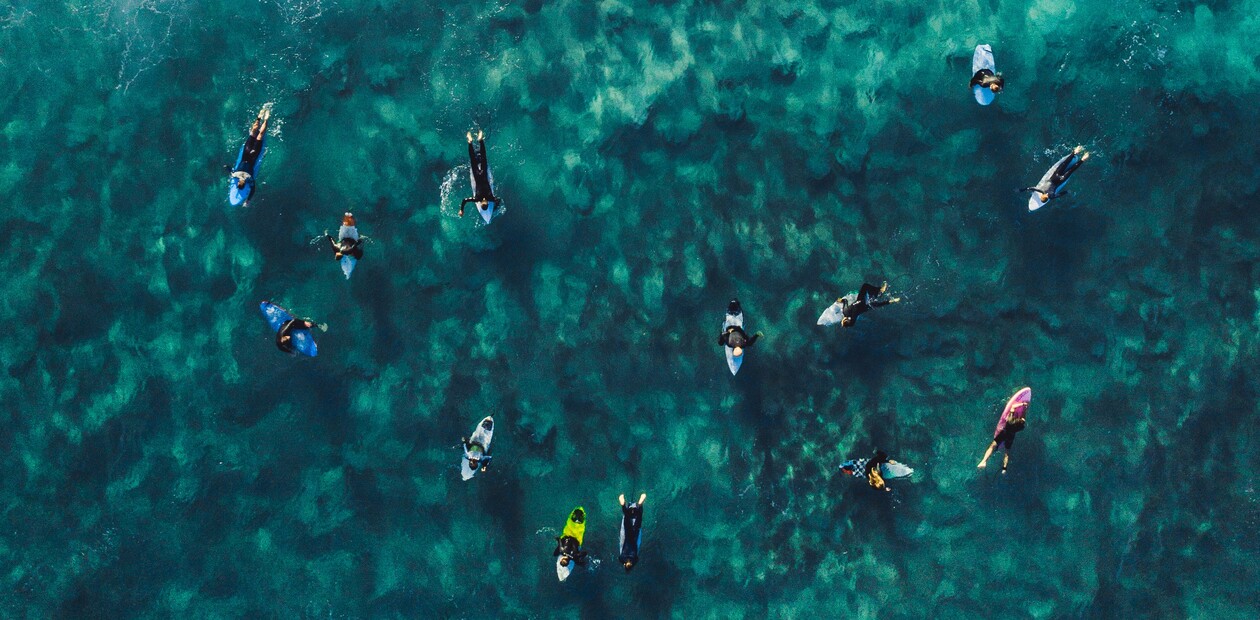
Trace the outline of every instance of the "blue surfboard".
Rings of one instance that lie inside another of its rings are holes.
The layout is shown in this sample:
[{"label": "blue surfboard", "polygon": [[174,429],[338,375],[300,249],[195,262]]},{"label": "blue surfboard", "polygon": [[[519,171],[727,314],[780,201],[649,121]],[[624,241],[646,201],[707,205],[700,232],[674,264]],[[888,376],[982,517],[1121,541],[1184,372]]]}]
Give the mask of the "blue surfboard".
[{"label": "blue surfboard", "polygon": [[[274,333],[279,331],[284,323],[294,318],[287,310],[268,301],[262,301],[260,305],[260,309],[271,327]],[[295,352],[302,355],[313,357],[317,356],[317,346],[309,329],[295,329],[290,332]]]},{"label": "blue surfboard", "polygon": [[[238,189],[235,178],[229,178],[229,201],[232,206],[241,206],[252,197],[261,163],[265,155],[267,138],[264,132],[260,153],[251,170],[246,170],[251,176],[246,182],[244,188]],[[233,172],[240,171],[246,145],[242,144],[236,161],[233,167]]]}]

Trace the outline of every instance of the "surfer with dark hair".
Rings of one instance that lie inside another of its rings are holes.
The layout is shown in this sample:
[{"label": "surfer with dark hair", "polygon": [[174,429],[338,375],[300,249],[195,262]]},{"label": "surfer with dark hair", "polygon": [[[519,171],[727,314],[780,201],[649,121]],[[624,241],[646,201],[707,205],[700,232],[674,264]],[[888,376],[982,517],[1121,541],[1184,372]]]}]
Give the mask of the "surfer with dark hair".
[{"label": "surfer with dark hair", "polygon": [[840,324],[845,327],[852,327],[860,315],[872,309],[900,302],[900,298],[893,298],[889,300],[880,300],[879,297],[889,288],[886,280],[880,288],[864,282],[858,292],[847,295],[838,299],[835,303],[839,305],[838,310],[842,316]]},{"label": "surfer with dark hair", "polygon": [[463,217],[465,205],[470,202],[475,202],[480,210],[484,211],[489,208],[489,203],[492,202],[500,208],[503,204],[501,199],[494,195],[489,176],[489,172],[483,131],[479,130],[477,137],[478,146],[474,147],[471,131],[467,133],[469,158],[474,187],[474,196],[462,199],[458,214]]},{"label": "surfer with dark hair", "polygon": [[623,516],[621,528],[621,535],[619,560],[626,572],[630,571],[638,561],[643,513],[643,504],[647,495],[643,492],[636,503],[627,504],[623,493],[618,499],[622,508]]},{"label": "surfer with dark hair", "polygon": [[467,464],[470,470],[476,470],[480,465],[480,471],[484,472],[488,467],[493,457],[488,454],[486,448],[478,442],[474,441],[470,441],[466,438],[461,438],[463,445],[464,453]]},{"label": "surfer with dark hair", "polygon": [[292,337],[294,331],[304,330],[308,331],[315,326],[314,322],[308,320],[295,318],[286,321],[276,333],[276,344],[279,349],[286,353],[294,353],[294,346]]},{"label": "surfer with dark hair", "polygon": [[1002,468],[1002,474],[1006,473],[1009,462],[1010,453],[1015,435],[1026,427],[1025,413],[1029,402],[1015,402],[1006,418],[1006,422],[1001,431],[997,433],[984,455],[977,468],[985,468],[988,460],[999,445],[1003,446],[1004,454]]},{"label": "surfer with dark hair", "polygon": [[1029,191],[1038,193],[1041,203],[1045,203],[1066,193],[1058,191],[1070,178],[1073,173],[1090,157],[1089,152],[1085,151],[1083,146],[1076,146],[1072,152],[1060,160],[1047,179],[1043,178],[1042,182],[1035,186],[1019,189],[1020,192]]}]

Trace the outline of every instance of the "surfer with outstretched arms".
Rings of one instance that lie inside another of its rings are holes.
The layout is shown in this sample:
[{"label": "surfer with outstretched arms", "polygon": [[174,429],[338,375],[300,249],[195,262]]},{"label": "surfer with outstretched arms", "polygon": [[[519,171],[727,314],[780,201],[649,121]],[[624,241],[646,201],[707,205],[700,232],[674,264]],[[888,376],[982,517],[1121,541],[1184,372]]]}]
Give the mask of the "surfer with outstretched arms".
[{"label": "surfer with outstretched arms", "polygon": [[988,460],[998,446],[1002,444],[1004,451],[1002,473],[1006,473],[1009,462],[1010,451],[1016,434],[1024,429],[1026,425],[1025,413],[1029,402],[1015,402],[1007,416],[1006,422],[1002,429],[997,433],[985,453],[977,468],[985,468]]},{"label": "surfer with outstretched arms", "polygon": [[494,195],[489,176],[489,171],[483,132],[479,129],[477,139],[477,148],[473,144],[473,138],[471,132],[467,133],[469,157],[474,184],[474,196],[465,198],[461,202],[458,215],[463,217],[465,205],[470,202],[475,202],[480,210],[484,210],[488,208],[490,201],[500,208],[503,204],[500,198]]},{"label": "surfer with outstretched arms", "polygon": [[480,465],[480,471],[484,472],[488,467],[493,457],[487,453],[486,447],[476,441],[470,441],[466,438],[461,438],[463,445],[464,453],[469,469],[476,470]]},{"label": "surfer with outstretched arms", "polygon": [[[718,341],[719,345],[731,347],[733,356],[738,357],[742,355],[745,348],[749,348],[755,344],[757,340],[765,335],[758,330],[751,338],[740,325],[728,325],[720,335]],[[728,306],[728,314],[742,314],[738,300],[732,300]]]},{"label": "surfer with outstretched arms", "polygon": [[[350,256],[357,260],[361,259],[363,255],[362,246],[359,239],[347,236],[340,239],[334,238],[332,235],[325,233],[325,237],[330,243],[334,252],[334,258],[339,261],[345,256]],[[342,224],[343,227],[356,227],[356,221],[352,213],[346,212],[343,217]]]},{"label": "surfer with outstretched arms", "polygon": [[627,504],[623,493],[618,499],[622,508],[623,516],[621,528],[621,544],[619,560],[626,572],[630,571],[638,561],[643,513],[643,504],[646,498],[646,493],[642,493],[637,502]]},{"label": "surfer with outstretched arms", "polygon": [[252,197],[253,185],[252,173],[261,154],[263,145],[263,140],[271,111],[271,104],[266,104],[261,109],[251,127],[238,164],[231,174],[238,190],[244,190],[247,184],[251,186],[251,190],[247,193]]},{"label": "surfer with outstretched arms", "polygon": [[986,68],[976,72],[970,82],[971,87],[979,86],[983,88],[987,88],[995,94],[1001,93],[1004,88],[1004,79],[1001,73],[995,73],[991,70]]},{"label": "surfer with outstretched arms", "polygon": [[893,298],[889,300],[880,300],[879,297],[888,289],[888,285],[885,281],[881,287],[876,287],[868,283],[863,283],[859,291],[840,298],[835,302],[842,317],[840,322],[843,327],[852,327],[860,315],[872,309],[900,302],[900,298]]},{"label": "surfer with outstretched arms", "polygon": [[276,333],[276,344],[279,349],[286,353],[294,353],[294,345],[292,341],[292,335],[294,331],[301,330],[310,330],[316,324],[308,320],[295,318],[286,321]]},{"label": "surfer with outstretched arms", "polygon": [[1028,191],[1038,192],[1041,203],[1045,203],[1066,193],[1057,191],[1069,180],[1072,174],[1091,156],[1082,146],[1076,146],[1072,152],[1060,160],[1048,180],[1044,180],[1036,186],[1019,189],[1020,192]]}]

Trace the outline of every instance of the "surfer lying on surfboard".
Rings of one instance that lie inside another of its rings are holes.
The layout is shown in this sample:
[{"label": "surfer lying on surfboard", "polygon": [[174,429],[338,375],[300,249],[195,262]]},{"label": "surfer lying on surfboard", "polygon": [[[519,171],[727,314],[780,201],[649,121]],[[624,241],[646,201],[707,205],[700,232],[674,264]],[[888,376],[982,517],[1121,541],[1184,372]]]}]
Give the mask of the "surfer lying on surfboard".
[{"label": "surfer lying on surfboard", "polygon": [[[872,309],[900,302],[900,298],[893,298],[889,300],[880,300],[879,297],[889,288],[886,280],[880,288],[868,283],[863,283],[859,291],[837,299],[832,308],[841,315],[840,324],[845,327],[852,327],[860,315]],[[820,318],[819,324],[829,324]]]},{"label": "surfer lying on surfboard", "polygon": [[620,549],[619,560],[626,572],[630,571],[639,560],[639,548],[643,515],[643,504],[646,498],[646,493],[642,493],[637,502],[627,504],[623,493],[618,499],[622,508],[623,516],[620,535]]},{"label": "surfer lying on surfboard", "polygon": [[1009,462],[1010,451],[1016,434],[1024,429],[1027,421],[1025,416],[1029,402],[1015,402],[1011,408],[1010,412],[1007,416],[1005,425],[995,436],[983,457],[977,468],[985,468],[988,460],[996,448],[1001,444],[1004,449],[1004,454],[1002,468],[1002,474],[1006,473]]},{"label": "surfer lying on surfboard", "polygon": [[[753,346],[757,340],[765,335],[759,331],[750,338],[742,327],[738,325],[728,325],[720,335],[718,341],[718,345],[731,347],[733,356],[738,357],[742,355],[744,349]],[[738,300],[732,300],[728,306],[728,314],[737,314],[742,313]]]},{"label": "surfer lying on surfboard", "polygon": [[1001,93],[1004,87],[1004,79],[1001,73],[995,73],[991,70],[987,69],[981,69],[974,74],[969,85],[972,87],[979,86],[983,88],[987,88],[995,94]]},{"label": "surfer lying on surfboard", "polygon": [[[362,247],[359,239],[353,238],[348,236],[344,237],[339,240],[326,232],[325,236],[330,243],[334,252],[335,259],[339,261],[345,256],[350,256],[357,260],[361,259],[363,255]],[[346,212],[343,217],[342,224],[343,227],[357,227],[356,220],[351,212]]]},{"label": "surfer lying on surfboard", "polygon": [[1068,181],[1071,176],[1091,155],[1082,146],[1076,146],[1071,153],[1059,160],[1058,164],[1049,176],[1036,186],[1019,189],[1020,192],[1028,191],[1037,192],[1041,202],[1045,203],[1065,193],[1059,189]]},{"label": "surfer lying on surfboard", "polygon": [[[264,138],[271,111],[271,104],[266,104],[261,109],[251,127],[238,164],[230,175],[236,182],[236,187],[247,199],[252,197],[254,182],[252,175],[262,151]],[[247,183],[250,187],[249,191],[245,191]]]},{"label": "surfer lying on surfboard", "polygon": [[501,199],[494,195],[490,178],[483,133],[480,129],[477,136],[478,148],[474,147],[471,131],[467,133],[469,156],[474,184],[474,196],[465,198],[461,202],[458,215],[463,217],[465,205],[470,202],[475,202],[480,210],[484,210],[488,208],[490,201],[500,208],[503,204]]},{"label": "surfer lying on surfboard", "polygon": [[293,332],[300,330],[309,330],[317,325],[313,322],[308,320],[294,318],[284,323],[276,334],[276,344],[279,349],[286,353],[294,353],[294,345],[292,341]]}]

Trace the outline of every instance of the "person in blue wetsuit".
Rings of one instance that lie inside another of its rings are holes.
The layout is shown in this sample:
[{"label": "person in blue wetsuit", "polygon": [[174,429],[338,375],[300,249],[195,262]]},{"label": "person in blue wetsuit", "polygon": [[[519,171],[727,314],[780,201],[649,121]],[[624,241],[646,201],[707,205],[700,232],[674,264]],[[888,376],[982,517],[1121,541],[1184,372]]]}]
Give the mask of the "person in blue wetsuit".
[{"label": "person in blue wetsuit", "polygon": [[294,332],[300,330],[309,330],[315,326],[314,322],[307,320],[294,318],[284,323],[276,334],[276,345],[283,352],[292,354],[295,351],[292,337]]},{"label": "person in blue wetsuit", "polygon": [[473,144],[473,138],[471,132],[467,133],[469,156],[474,185],[474,196],[462,199],[458,214],[463,217],[465,205],[470,202],[475,202],[480,210],[488,209],[489,202],[494,202],[496,206],[502,207],[502,200],[493,194],[490,179],[483,132],[479,130],[477,138],[477,148]]},{"label": "person in blue wetsuit", "polygon": [[894,298],[885,301],[878,298],[888,289],[888,285],[885,281],[881,287],[876,287],[868,283],[863,283],[859,291],[837,299],[842,314],[841,325],[845,327],[853,326],[858,316],[872,309],[900,302],[900,298]]},{"label": "person in blue wetsuit", "polygon": [[1073,149],[1072,153],[1064,158],[1054,171],[1048,183],[1048,187],[1039,185],[1020,189],[1019,192],[1032,191],[1038,192],[1041,202],[1045,203],[1066,193],[1057,191],[1085,161],[1089,159],[1090,155],[1082,146],[1078,146]]},{"label": "person in blue wetsuit", "polygon": [[[271,105],[263,105],[251,127],[239,163],[231,173],[231,177],[235,180],[237,189],[243,191],[247,196],[252,197],[254,186],[253,172],[263,149],[263,141],[270,115]],[[249,189],[245,192],[247,185]]]},{"label": "person in blue wetsuit", "polygon": [[637,502],[629,504],[626,503],[624,494],[619,496],[619,503],[622,507],[623,517],[621,528],[621,545],[619,557],[619,561],[628,573],[639,560],[639,550],[643,513],[643,504],[646,498],[646,493],[642,493]]}]

